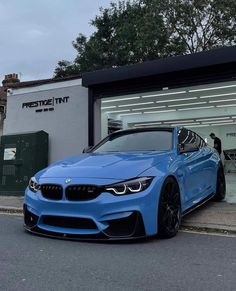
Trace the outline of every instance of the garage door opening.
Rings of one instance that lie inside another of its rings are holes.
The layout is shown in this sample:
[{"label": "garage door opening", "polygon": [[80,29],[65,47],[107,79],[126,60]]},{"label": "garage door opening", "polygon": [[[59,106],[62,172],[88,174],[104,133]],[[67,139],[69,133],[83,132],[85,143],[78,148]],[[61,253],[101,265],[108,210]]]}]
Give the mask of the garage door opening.
[{"label": "garage door opening", "polygon": [[231,183],[236,182],[236,176],[232,178],[232,173],[236,173],[236,91],[236,81],[231,81],[197,86],[183,87],[176,89],[172,89],[164,88],[160,91],[155,91],[129,95],[125,95],[101,99],[101,133],[102,137],[116,130],[141,127],[175,126],[179,125],[184,126],[194,131],[204,138],[209,145],[213,146],[213,141],[209,136],[210,132],[214,132],[216,136],[220,138],[222,142],[222,147],[225,154],[221,156],[224,161],[226,173],[229,174]]}]

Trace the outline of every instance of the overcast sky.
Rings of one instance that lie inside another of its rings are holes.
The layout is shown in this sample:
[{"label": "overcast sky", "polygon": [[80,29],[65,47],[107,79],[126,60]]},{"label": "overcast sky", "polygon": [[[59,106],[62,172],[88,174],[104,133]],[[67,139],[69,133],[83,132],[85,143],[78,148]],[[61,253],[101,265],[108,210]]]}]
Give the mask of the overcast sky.
[{"label": "overcast sky", "polygon": [[[80,32],[88,36],[93,32],[93,28],[89,23],[99,12],[99,7],[108,7],[112,0],[14,0],[0,0],[0,81],[2,81],[5,74],[14,73],[20,74],[21,81],[47,78],[51,78],[58,61],[63,59],[70,60],[74,59],[76,52],[71,43]],[[112,2],[117,2],[117,0],[113,0]]]}]

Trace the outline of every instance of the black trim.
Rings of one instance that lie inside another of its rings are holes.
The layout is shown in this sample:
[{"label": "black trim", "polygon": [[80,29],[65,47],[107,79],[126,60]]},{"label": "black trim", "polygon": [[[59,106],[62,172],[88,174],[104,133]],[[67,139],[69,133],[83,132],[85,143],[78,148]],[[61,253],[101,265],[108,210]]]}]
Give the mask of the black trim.
[{"label": "black trim", "polygon": [[65,190],[65,196],[68,201],[87,201],[95,199],[104,191],[104,187],[96,185],[80,184],[75,184],[68,186]]},{"label": "black trim", "polygon": [[109,223],[109,227],[106,229],[102,232],[110,238],[119,238],[136,237],[145,236],[145,229],[144,225],[143,220],[140,213],[136,211],[129,215],[128,217],[105,221]]},{"label": "black trim", "polygon": [[62,200],[63,196],[63,187],[59,184],[41,184],[40,189],[42,195],[45,199],[57,201]]},{"label": "black trim", "polygon": [[31,229],[24,225],[25,230],[30,233],[35,235],[42,236],[54,239],[60,239],[67,240],[86,241],[103,241],[101,242],[110,241],[116,242],[119,241],[135,241],[143,239],[147,240],[149,238],[154,237],[154,235],[151,236],[149,235],[133,237],[107,237],[105,234],[101,233],[89,235],[76,235],[57,233],[48,231],[41,229],[37,227],[31,228]]},{"label": "black trim", "polygon": [[95,234],[89,235],[66,234],[49,231],[42,229],[36,226],[37,227],[30,228],[25,225],[24,226],[25,230],[30,233],[51,238],[56,238],[74,240],[107,240],[107,237],[102,233]]},{"label": "black trim", "polygon": [[167,87],[170,89],[175,89],[188,86],[194,86],[207,84],[211,84],[220,82],[233,81],[235,80],[236,72],[236,62],[224,65],[217,65],[210,67],[203,67],[201,68],[183,71],[176,71],[165,74],[152,76],[148,77],[141,77],[133,79],[126,80],[108,83],[103,84],[89,87],[94,89],[94,98],[98,99],[100,98],[113,97],[122,95],[135,94],[140,94],[148,92],[159,91],[163,89],[161,88]]},{"label": "black trim", "polygon": [[83,86],[88,87],[96,86],[116,82],[127,80],[156,76],[158,75],[169,74],[175,72],[180,72],[192,70],[197,70],[208,67],[212,67],[220,65],[225,65],[229,64],[236,63],[236,46],[229,47],[224,47],[202,52],[191,54],[172,57],[150,61],[145,62],[132,65],[122,66],[122,67],[100,70],[93,72],[89,72],[82,75],[82,82]]},{"label": "black trim", "polygon": [[137,128],[128,129],[124,130],[120,130],[112,133],[108,136],[119,135],[127,134],[135,132],[154,131],[166,131],[173,132],[175,127],[172,127],[168,126],[166,127],[153,127]]},{"label": "black trim", "polygon": [[26,227],[30,229],[36,226],[38,222],[39,217],[33,213],[28,210],[26,205],[24,203],[23,207],[24,219],[24,223]]},{"label": "black trim", "polygon": [[215,193],[213,193],[211,194],[199,202],[195,205],[192,206],[186,210],[182,213],[182,217],[188,214],[193,211],[197,208],[201,206],[210,200],[214,197]]},{"label": "black trim", "polygon": [[93,146],[94,144],[94,101],[93,90],[90,88],[89,87],[88,94],[88,146]]}]

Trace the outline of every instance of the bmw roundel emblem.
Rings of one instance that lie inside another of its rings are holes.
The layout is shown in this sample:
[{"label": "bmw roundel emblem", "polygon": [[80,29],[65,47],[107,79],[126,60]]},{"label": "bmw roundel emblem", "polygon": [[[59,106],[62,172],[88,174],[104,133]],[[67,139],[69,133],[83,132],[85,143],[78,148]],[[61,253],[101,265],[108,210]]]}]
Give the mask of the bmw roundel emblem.
[{"label": "bmw roundel emblem", "polygon": [[69,177],[68,179],[65,180],[65,183],[68,184],[72,181]]}]

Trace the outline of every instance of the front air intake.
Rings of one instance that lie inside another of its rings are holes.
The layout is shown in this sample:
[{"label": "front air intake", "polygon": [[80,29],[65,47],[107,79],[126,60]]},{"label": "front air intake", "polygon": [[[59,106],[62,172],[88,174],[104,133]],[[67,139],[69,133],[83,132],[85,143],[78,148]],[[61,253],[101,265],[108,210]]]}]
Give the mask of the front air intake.
[{"label": "front air intake", "polygon": [[43,216],[42,221],[43,224],[56,227],[68,228],[77,229],[93,229],[93,230],[97,229],[97,227],[93,220],[85,218],[70,217],[56,216]]}]

